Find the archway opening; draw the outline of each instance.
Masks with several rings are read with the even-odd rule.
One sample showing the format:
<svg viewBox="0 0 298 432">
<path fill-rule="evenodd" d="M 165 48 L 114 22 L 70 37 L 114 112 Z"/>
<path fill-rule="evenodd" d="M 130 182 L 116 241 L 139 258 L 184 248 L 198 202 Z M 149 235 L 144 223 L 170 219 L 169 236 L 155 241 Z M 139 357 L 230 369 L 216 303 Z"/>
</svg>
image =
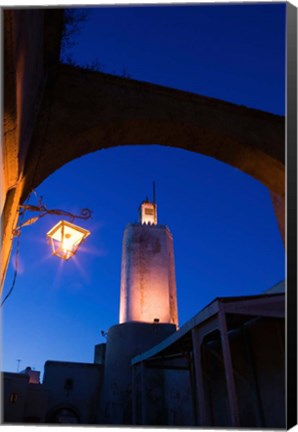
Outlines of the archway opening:
<svg viewBox="0 0 298 432">
<path fill-rule="evenodd" d="M 93 209 L 93 218 L 83 225 L 92 231 L 82 250 L 75 260 L 64 263 L 52 256 L 44 235 L 57 220 L 50 217 L 41 219 L 37 224 L 24 228 L 22 233 L 17 285 L 3 312 L 4 370 L 13 370 L 19 358 L 40 370 L 47 359 L 93 362 L 93 346 L 101 341 L 101 330 L 105 331 L 118 321 L 121 250 L 122 235 L 126 224 L 137 220 L 137 210 L 141 201 L 152 194 L 152 181 L 156 181 L 158 213 L 158 221 L 170 228 L 174 238 L 179 324 L 183 324 L 216 297 L 259 294 L 284 278 L 284 250 L 268 190 L 260 183 L 236 169 L 208 157 L 178 149 L 152 145 L 148 146 L 129 146 L 99 151 L 74 160 L 52 175 L 36 189 L 37 196 L 42 196 L 48 208 L 61 208 L 76 213 L 85 206 Z M 6 281 L 12 281 L 13 253 Z M 35 197 L 33 193 L 29 199 L 34 203 Z"/>
</svg>

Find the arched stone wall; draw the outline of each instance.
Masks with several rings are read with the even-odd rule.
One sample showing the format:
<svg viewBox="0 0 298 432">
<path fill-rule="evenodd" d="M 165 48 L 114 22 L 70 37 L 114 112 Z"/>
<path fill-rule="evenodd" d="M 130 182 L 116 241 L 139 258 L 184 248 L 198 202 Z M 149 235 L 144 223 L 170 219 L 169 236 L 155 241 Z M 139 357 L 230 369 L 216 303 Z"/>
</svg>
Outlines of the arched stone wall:
<svg viewBox="0 0 298 432">
<path fill-rule="evenodd" d="M 50 410 L 47 414 L 46 418 L 46 422 L 52 424 L 61 424 L 63 423 L 68 424 L 72 423 L 73 424 L 77 424 L 81 423 L 80 421 L 80 417 L 78 413 L 78 409 L 71 404 L 59 404 Z"/>
<path fill-rule="evenodd" d="M 23 198 L 49 175 L 68 162 L 87 153 L 102 149 L 123 145 L 157 144 L 181 148 L 212 157 L 239 169 L 259 180 L 270 190 L 272 201 L 282 238 L 285 234 L 285 118 L 279 116 L 214 99 L 160 86 L 68 66 L 60 65 L 59 72 L 49 88 L 45 97 L 38 126 L 34 135 L 26 169 L 26 177 Z"/>
<path fill-rule="evenodd" d="M 61 36 L 63 11 L 57 9 L 5 10 L 5 82 L 4 119 L 11 119 L 4 122 L 4 143 L 2 167 L 3 184 L 1 209 L 3 225 L 2 232 L 1 288 L 4 280 L 12 243 L 12 231 L 17 222 L 18 206 L 28 194 L 51 174 L 68 162 L 93 151 L 122 145 L 137 144 L 156 144 L 177 147 L 210 156 L 236 167 L 260 181 L 269 188 L 281 231 L 284 237 L 285 201 L 285 118 L 210 98 L 151 84 L 59 64 L 59 44 Z M 34 99 L 29 88 L 34 88 Z M 35 25 L 30 25 L 33 18 Z"/>
<path fill-rule="evenodd" d="M 59 62 L 59 54 L 63 24 L 63 9 L 41 8 L 8 8 L 3 11 L 3 27 L 4 81 L 3 85 L 4 93 L 1 152 L 0 150 L 0 166 L 1 184 L 0 197 L 1 227 L 1 255 L 0 266 L 1 284 L 0 293 L 2 290 L 11 249 L 13 237 L 12 233 L 18 218 L 18 207 L 23 193 L 24 181 L 26 177 L 25 164 L 32 145 L 32 137 L 40 112 L 42 100 L 49 80 L 53 75 Z"/>
<path fill-rule="evenodd" d="M 157 144 L 182 148 L 216 158 L 245 172 L 263 183 L 275 194 L 284 196 L 284 145 L 285 123 L 282 117 L 217 100 L 155 85 L 61 65 L 56 79 L 47 93 L 42 110 L 40 120 L 34 136 L 26 167 L 26 179 L 24 195 L 39 184 L 50 174 L 71 160 L 93 151 L 121 145 L 138 144 Z"/>
</svg>

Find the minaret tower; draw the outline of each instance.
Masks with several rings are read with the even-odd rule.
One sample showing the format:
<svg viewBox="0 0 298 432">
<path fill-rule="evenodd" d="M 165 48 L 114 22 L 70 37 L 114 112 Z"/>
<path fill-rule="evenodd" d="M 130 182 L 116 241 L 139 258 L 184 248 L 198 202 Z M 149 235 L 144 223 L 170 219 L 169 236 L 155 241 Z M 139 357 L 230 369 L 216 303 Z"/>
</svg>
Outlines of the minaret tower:
<svg viewBox="0 0 298 432">
<path fill-rule="evenodd" d="M 153 203 L 147 199 L 140 204 L 139 211 L 139 223 L 127 224 L 123 236 L 120 299 L 120 323 L 113 326 L 108 330 L 106 344 L 100 344 L 95 347 L 95 354 L 96 362 L 104 365 L 103 383 L 98 414 L 98 424 L 131 425 L 133 421 L 132 416 L 132 403 L 131 394 L 132 376 L 131 359 L 154 346 L 175 332 L 178 324 L 173 242 L 172 236 L 167 226 L 158 224 L 157 219 L 157 207 L 155 197 L 155 190 L 153 187 Z"/>
<path fill-rule="evenodd" d="M 155 187 L 153 187 L 153 203 L 147 199 L 140 204 L 139 211 L 139 222 L 134 224 L 128 224 L 124 232 L 122 247 L 121 283 L 120 294 L 120 323 L 131 322 L 158 323 L 165 323 L 178 325 L 178 320 L 176 290 L 174 256 L 173 239 L 168 227 L 157 223 L 157 206 L 155 200 Z"/>
</svg>

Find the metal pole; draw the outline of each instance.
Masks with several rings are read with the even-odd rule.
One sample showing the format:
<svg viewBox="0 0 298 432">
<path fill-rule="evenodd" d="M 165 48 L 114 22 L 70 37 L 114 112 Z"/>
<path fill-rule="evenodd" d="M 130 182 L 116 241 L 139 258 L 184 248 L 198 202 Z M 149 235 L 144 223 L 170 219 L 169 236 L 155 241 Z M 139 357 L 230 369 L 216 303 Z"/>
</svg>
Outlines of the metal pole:
<svg viewBox="0 0 298 432">
<path fill-rule="evenodd" d="M 157 211 L 156 200 L 156 196 L 155 181 L 153 181 L 153 197 L 154 213 L 154 223 L 157 224 Z"/>
</svg>

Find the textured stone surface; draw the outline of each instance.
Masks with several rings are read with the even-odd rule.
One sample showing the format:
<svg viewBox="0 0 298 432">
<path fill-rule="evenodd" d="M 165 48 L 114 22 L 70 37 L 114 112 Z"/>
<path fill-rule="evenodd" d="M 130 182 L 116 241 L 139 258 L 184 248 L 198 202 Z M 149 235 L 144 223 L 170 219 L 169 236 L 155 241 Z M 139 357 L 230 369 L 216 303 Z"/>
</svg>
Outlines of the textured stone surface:
<svg viewBox="0 0 298 432">
<path fill-rule="evenodd" d="M 68 66 L 61 66 L 57 78 L 48 92 L 41 113 L 39 125 L 36 131 L 27 168 L 28 174 L 26 192 L 31 186 L 35 187 L 54 171 L 71 160 L 89 152 L 120 145 L 157 144 L 182 148 L 213 157 L 238 168 L 262 182 L 271 190 L 278 194 L 284 194 L 284 148 L 285 118 L 221 101 L 155 85 L 76 68 Z M 42 145 L 41 155 L 37 150 Z"/>
<path fill-rule="evenodd" d="M 120 302 L 120 323 L 134 321 L 152 323 L 156 320 L 161 323 L 169 323 L 178 325 L 178 318 L 175 273 L 173 241 L 171 233 L 165 225 L 152 225 L 128 224 L 123 235 L 121 277 Z"/>
<path fill-rule="evenodd" d="M 132 377 L 131 358 L 150 348 L 164 339 L 176 330 L 175 325 L 169 324 L 156 324 L 129 322 L 120 324 L 111 327 L 108 332 L 107 339 L 103 387 L 100 404 L 99 415 L 97 420 L 98 424 L 132 425 Z M 154 388 L 155 383 L 147 382 L 148 387 Z"/>
<path fill-rule="evenodd" d="M 277 221 L 281 236 L 284 242 L 285 242 L 285 195 L 275 193 L 275 192 L 270 191 L 270 195 L 271 197 L 272 203 Z"/>
<path fill-rule="evenodd" d="M 16 225 L 18 217 L 18 208 L 23 192 L 24 180 L 28 174 L 24 167 L 32 144 L 31 140 L 35 127 L 46 85 L 50 83 L 59 59 L 59 51 L 63 17 L 63 9 L 14 8 L 5 10 L 3 14 L 4 30 L 4 41 L 3 45 L 4 57 L 4 69 L 3 140 L 1 163 L 1 216 L 2 220 L 1 243 L 1 291 L 10 255 L 13 236 L 12 232 Z"/>
<path fill-rule="evenodd" d="M 48 392 L 48 398 L 46 422 L 53 422 L 56 414 L 59 410 L 64 408 L 72 410 L 78 417 L 79 421 L 83 424 L 94 424 L 96 421 L 97 410 L 100 392 L 103 376 L 103 366 L 98 364 L 73 362 L 53 361 L 47 361 L 45 365 L 43 383 Z"/>
</svg>

